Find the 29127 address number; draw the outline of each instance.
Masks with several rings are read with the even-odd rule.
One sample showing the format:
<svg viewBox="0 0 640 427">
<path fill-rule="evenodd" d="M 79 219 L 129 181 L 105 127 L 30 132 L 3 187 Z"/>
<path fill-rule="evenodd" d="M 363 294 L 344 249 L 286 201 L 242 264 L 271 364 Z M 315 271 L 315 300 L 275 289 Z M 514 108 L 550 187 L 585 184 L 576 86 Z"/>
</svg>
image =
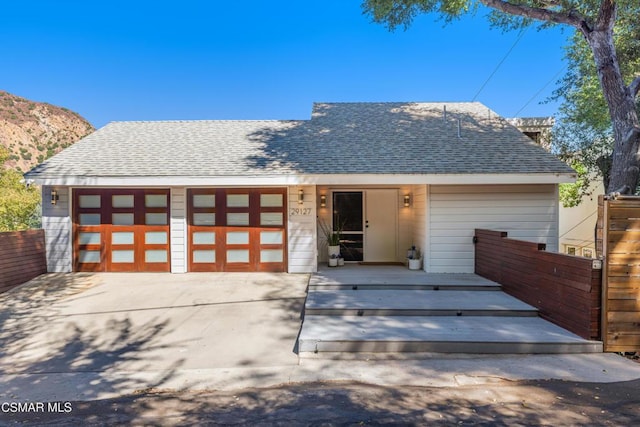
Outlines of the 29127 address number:
<svg viewBox="0 0 640 427">
<path fill-rule="evenodd" d="M 309 208 L 290 208 L 290 216 L 306 216 L 311 215 L 313 209 Z"/>
</svg>

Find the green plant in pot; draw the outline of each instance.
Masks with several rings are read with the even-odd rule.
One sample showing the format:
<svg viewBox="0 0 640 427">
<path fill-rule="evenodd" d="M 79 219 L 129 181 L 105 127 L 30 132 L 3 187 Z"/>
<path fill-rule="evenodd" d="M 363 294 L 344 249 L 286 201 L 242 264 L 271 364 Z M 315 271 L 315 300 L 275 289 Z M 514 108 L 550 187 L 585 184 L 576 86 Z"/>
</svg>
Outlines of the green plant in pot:
<svg viewBox="0 0 640 427">
<path fill-rule="evenodd" d="M 407 253 L 408 263 L 408 268 L 411 270 L 418 270 L 421 268 L 421 264 L 422 258 L 420 252 L 420 250 L 414 246 L 413 246 L 409 249 Z"/>
<path fill-rule="evenodd" d="M 343 230 L 344 226 L 344 222 L 337 218 L 334 224 L 335 225 L 335 229 L 329 224 L 323 220 L 319 221 L 319 226 L 321 231 L 323 235 L 328 248 L 328 257 L 331 259 L 334 255 L 336 259 L 340 253 L 340 242 L 341 234 Z"/>
</svg>

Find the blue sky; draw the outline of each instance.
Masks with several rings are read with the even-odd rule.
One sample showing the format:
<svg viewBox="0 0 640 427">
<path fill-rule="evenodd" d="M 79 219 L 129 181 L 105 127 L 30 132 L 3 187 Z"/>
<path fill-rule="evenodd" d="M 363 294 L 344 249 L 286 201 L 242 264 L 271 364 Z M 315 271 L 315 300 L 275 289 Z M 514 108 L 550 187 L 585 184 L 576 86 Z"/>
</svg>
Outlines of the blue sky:
<svg viewBox="0 0 640 427">
<path fill-rule="evenodd" d="M 0 88 L 16 95 L 69 108 L 81 114 L 98 128 L 111 121 L 134 120 L 235 119 L 307 119 L 314 101 L 471 101 L 517 38 L 519 33 L 491 30 L 482 14 L 445 26 L 434 16 L 419 17 L 408 31 L 390 32 L 361 13 L 360 0 L 292 1 L 203 1 L 185 0 L 178 2 L 119 0 L 103 1 L 34 1 L 3 4 L 4 21 L 0 27 Z M 476 99 L 504 116 L 513 117 L 541 88 L 561 76 L 563 48 L 567 34 L 555 29 L 540 32 L 531 27 Z M 556 86 L 552 82 L 518 116 L 553 115 L 558 104 L 540 104 Z"/>
</svg>

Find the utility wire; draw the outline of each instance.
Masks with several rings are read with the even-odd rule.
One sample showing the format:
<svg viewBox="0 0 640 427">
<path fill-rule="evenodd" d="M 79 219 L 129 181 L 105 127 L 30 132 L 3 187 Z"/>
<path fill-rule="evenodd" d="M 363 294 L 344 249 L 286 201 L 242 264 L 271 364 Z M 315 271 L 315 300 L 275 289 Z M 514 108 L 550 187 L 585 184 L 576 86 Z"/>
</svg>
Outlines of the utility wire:
<svg viewBox="0 0 640 427">
<path fill-rule="evenodd" d="M 596 210 L 576 224 L 570 229 L 568 230 L 560 236 L 558 237 L 560 238 L 564 237 L 566 235 L 588 220 L 592 217 L 597 213 L 597 210 Z"/>
<path fill-rule="evenodd" d="M 486 80 L 474 96 L 472 100 L 473 103 L 485 87 L 496 73 L 500 67 L 506 60 L 527 31 L 528 27 L 524 27 L 520 32 L 517 38 L 511 47 Z"/>
<path fill-rule="evenodd" d="M 562 67 L 548 82 L 529 99 L 512 117 L 518 117 L 519 113 L 521 112 L 535 99 L 553 82 L 557 79 L 557 78 L 566 68 L 567 67 Z"/>
</svg>

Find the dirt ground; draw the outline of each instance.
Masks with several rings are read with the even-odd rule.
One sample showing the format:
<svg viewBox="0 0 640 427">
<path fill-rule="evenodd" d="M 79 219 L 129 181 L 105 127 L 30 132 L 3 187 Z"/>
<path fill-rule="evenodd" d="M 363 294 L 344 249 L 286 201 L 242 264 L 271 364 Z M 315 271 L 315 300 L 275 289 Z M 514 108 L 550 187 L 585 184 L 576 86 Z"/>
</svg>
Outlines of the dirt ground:
<svg viewBox="0 0 640 427">
<path fill-rule="evenodd" d="M 482 425 L 490 426 L 545 425 L 557 426 L 576 425 L 630 426 L 640 424 L 640 380 L 618 383 L 580 383 L 553 380 L 549 381 L 501 381 L 489 384 L 446 388 L 418 387 L 388 387 L 357 383 L 317 383 L 286 385 L 264 389 L 246 389 L 233 392 L 184 392 L 149 390 L 114 399 L 85 402 L 59 402 L 59 413 L 49 411 L 28 413 L 0 411 L 0 425 L 40 425 L 55 426 L 78 425 L 154 425 L 164 426 L 185 425 L 333 426 L 388 425 Z"/>
</svg>

